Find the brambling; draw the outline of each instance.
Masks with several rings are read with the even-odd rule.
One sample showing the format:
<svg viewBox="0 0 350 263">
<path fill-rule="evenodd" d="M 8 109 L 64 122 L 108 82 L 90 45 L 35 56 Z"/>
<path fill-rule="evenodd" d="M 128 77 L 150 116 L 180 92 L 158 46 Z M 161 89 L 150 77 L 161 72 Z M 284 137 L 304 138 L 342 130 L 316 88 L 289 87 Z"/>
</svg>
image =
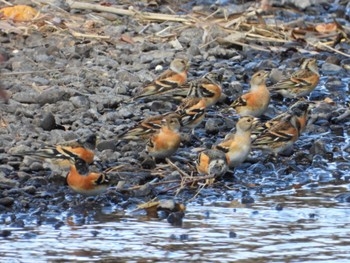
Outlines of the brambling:
<svg viewBox="0 0 350 263">
<path fill-rule="evenodd" d="M 118 139 L 129 140 L 143 140 L 147 139 L 155 133 L 160 129 L 161 129 L 161 121 L 165 118 L 172 119 L 176 119 L 180 121 L 181 117 L 180 115 L 176 113 L 171 112 L 165 114 L 154 116 L 149 117 L 143 120 L 137 124 L 137 125 L 118 136 Z"/>
<path fill-rule="evenodd" d="M 143 89 L 139 94 L 134 97 L 134 100 L 148 97 L 156 95 L 161 93 L 178 87 L 184 84 L 187 80 L 188 61 L 185 59 L 175 58 L 171 63 L 169 69 L 164 72 L 155 80 L 143 88 Z"/>
<path fill-rule="evenodd" d="M 279 93 L 286 98 L 297 98 L 305 96 L 311 93 L 319 83 L 320 76 L 318 71 L 317 60 L 312 58 L 308 58 L 303 61 L 301 65 L 301 69 L 300 69 L 295 72 L 288 78 L 280 81 L 274 85 L 268 88 L 273 92 Z"/>
<path fill-rule="evenodd" d="M 218 82 L 222 80 L 223 75 L 215 72 L 209 72 L 201 78 L 196 80 L 191 81 L 189 84 L 189 90 L 187 96 L 188 97 L 194 97 L 205 98 L 206 103 L 206 107 L 209 107 L 216 104 L 220 98 L 222 94 L 222 89 L 219 83 Z"/>
<path fill-rule="evenodd" d="M 214 72 L 210 72 L 199 78 L 191 81 L 175 89 L 167 91 L 159 95 L 166 96 L 173 100 L 182 101 L 186 98 L 191 97 L 206 98 L 207 107 L 214 105 L 220 98 L 222 94 L 222 89 L 219 83 L 222 81 L 222 74 Z"/>
<path fill-rule="evenodd" d="M 262 115 L 267 109 L 270 101 L 270 93 L 266 86 L 265 82 L 267 77 L 269 73 L 265 71 L 261 70 L 253 75 L 250 83 L 251 87 L 249 91 L 241 96 L 233 102 L 230 106 L 241 116 L 251 116 L 258 117 Z"/>
<path fill-rule="evenodd" d="M 199 154 L 196 163 L 196 168 L 199 174 L 202 174 L 217 177 L 221 176 L 226 173 L 228 169 L 228 165 L 225 153 L 221 151 L 217 150 L 205 150 Z"/>
<path fill-rule="evenodd" d="M 272 153 L 276 155 L 290 148 L 299 137 L 300 133 L 301 124 L 299 122 L 297 115 L 288 114 L 282 118 L 276 123 L 271 127 L 265 130 L 252 141 L 252 148 L 264 150 Z"/>
<path fill-rule="evenodd" d="M 175 112 L 179 114 L 181 117 L 181 122 L 182 126 L 193 129 L 199 125 L 203 120 L 205 116 L 206 106 L 207 108 L 206 99 L 207 98 L 188 97 L 190 98 L 185 99 L 181 105 L 177 108 Z"/>
<path fill-rule="evenodd" d="M 300 127 L 300 132 L 304 131 L 307 124 L 308 118 L 309 102 L 304 100 L 299 100 L 290 107 L 287 111 L 282 113 L 278 115 L 272 119 L 266 122 L 256 126 L 254 130 L 253 129 L 253 134 L 257 135 L 264 131 L 265 130 L 270 128 L 281 121 L 283 118 L 289 115 L 295 115 L 298 120 Z"/>
<path fill-rule="evenodd" d="M 41 149 L 35 151 L 31 151 L 25 152 L 21 155 L 32 157 L 36 157 L 48 161 L 54 167 L 51 167 L 54 171 L 57 166 L 61 170 L 65 170 L 70 168 L 71 164 L 67 158 L 72 154 L 80 158 L 87 163 L 90 164 L 94 161 L 94 157 L 95 155 L 94 151 L 96 147 L 96 135 L 91 133 L 87 138 L 74 140 L 51 146 L 47 146 Z"/>
<path fill-rule="evenodd" d="M 180 132 L 180 121 L 175 118 L 169 118 L 165 117 L 161 122 L 161 127 L 159 131 L 151 136 L 146 146 L 146 150 L 149 154 L 151 156 L 157 159 L 163 159 L 168 157 L 172 155 L 176 152 L 180 145 L 181 139 Z"/>
<path fill-rule="evenodd" d="M 251 132 L 257 123 L 258 119 L 254 117 L 250 116 L 246 116 L 240 118 L 236 125 L 236 133 L 232 135 L 226 140 L 214 147 L 216 149 L 222 151 L 226 154 L 227 161 L 230 168 L 236 167 L 245 161 L 249 154 L 251 149 Z"/>
<path fill-rule="evenodd" d="M 70 170 L 66 177 L 66 181 L 70 188 L 76 192 L 80 194 L 89 195 L 97 195 L 104 192 L 108 188 L 109 184 L 109 176 L 105 173 L 89 172 L 89 167 L 87 163 L 82 159 L 73 155 L 73 158 L 70 159 L 71 162 L 73 162 L 70 167 Z"/>
</svg>

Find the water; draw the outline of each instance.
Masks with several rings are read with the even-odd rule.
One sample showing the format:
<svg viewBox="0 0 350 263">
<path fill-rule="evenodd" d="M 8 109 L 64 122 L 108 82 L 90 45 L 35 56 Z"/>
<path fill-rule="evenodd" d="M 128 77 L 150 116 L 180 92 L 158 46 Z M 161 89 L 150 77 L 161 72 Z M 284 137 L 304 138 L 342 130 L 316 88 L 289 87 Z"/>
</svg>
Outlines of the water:
<svg viewBox="0 0 350 263">
<path fill-rule="evenodd" d="M 192 203 L 188 205 L 183 227 L 170 226 L 165 220 L 151 219 L 141 215 L 102 211 L 83 223 L 73 217 L 63 215 L 66 224 L 57 230 L 51 225 L 35 226 L 16 229 L 2 226 L 1 229 L 10 229 L 13 233 L 7 238 L 0 238 L 0 252 L 1 262 L 38 262 L 49 261 L 53 262 L 72 261 L 107 261 L 150 262 L 154 261 L 193 262 L 203 261 L 210 262 L 228 261 L 233 262 L 342 262 L 350 260 L 350 214 L 349 203 L 339 203 L 333 197 L 348 190 L 348 185 L 333 186 L 329 185 L 313 189 L 297 189 L 292 195 L 281 192 L 265 197 L 261 197 L 249 207 L 243 205 L 236 201 L 208 203 L 201 205 Z M 275 208 L 277 204 L 282 204 L 283 208 L 280 212 Z"/>
</svg>

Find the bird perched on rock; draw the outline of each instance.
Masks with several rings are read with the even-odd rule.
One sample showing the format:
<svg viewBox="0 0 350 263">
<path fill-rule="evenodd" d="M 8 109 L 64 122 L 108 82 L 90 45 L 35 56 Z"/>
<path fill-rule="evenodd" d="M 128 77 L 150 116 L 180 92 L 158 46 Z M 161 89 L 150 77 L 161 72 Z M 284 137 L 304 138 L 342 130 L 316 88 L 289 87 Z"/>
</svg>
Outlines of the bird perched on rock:
<svg viewBox="0 0 350 263">
<path fill-rule="evenodd" d="M 161 129 L 161 121 L 165 118 L 172 120 L 170 119 L 178 119 L 176 120 L 180 121 L 181 117 L 179 114 L 172 112 L 164 114 L 153 116 L 147 118 L 141 121 L 136 125 L 130 129 L 129 129 L 118 136 L 118 139 L 127 140 L 143 140 L 147 139 Z"/>
<path fill-rule="evenodd" d="M 181 142 L 180 129 L 181 124 L 179 120 L 175 118 L 171 118 L 165 117 L 161 122 L 161 128 L 154 134 L 150 138 L 146 146 L 146 150 L 149 154 L 151 156 L 157 159 L 163 159 L 169 157 L 175 153 L 179 147 Z"/>
<path fill-rule="evenodd" d="M 133 98 L 135 100 L 148 97 L 154 96 L 162 93 L 166 91 L 171 90 L 180 86 L 184 84 L 187 80 L 188 60 L 180 58 L 175 58 L 171 63 L 169 69 L 164 72 L 159 76 L 152 82 L 143 88 L 141 92 Z"/>
<path fill-rule="evenodd" d="M 288 114 L 282 118 L 271 127 L 266 129 L 262 133 L 257 136 L 257 138 L 252 141 L 252 148 L 257 149 L 261 149 L 272 153 L 276 155 L 290 148 L 293 144 L 299 137 L 300 133 L 301 125 L 298 118 L 301 117 L 296 114 Z"/>
<path fill-rule="evenodd" d="M 251 87 L 249 91 L 238 98 L 230 105 L 240 116 L 251 116 L 258 117 L 262 115 L 267 109 L 270 101 L 270 93 L 266 86 L 265 82 L 267 77 L 269 73 L 265 71 L 261 70 L 253 74 L 250 84 Z"/>
<path fill-rule="evenodd" d="M 198 173 L 211 176 L 218 177 L 223 175 L 227 172 L 228 168 L 228 165 L 225 153 L 221 151 L 211 149 L 213 150 L 206 150 L 200 153 L 198 156 L 196 163 L 196 168 L 198 172 Z"/>
<path fill-rule="evenodd" d="M 173 100 L 182 101 L 188 97 L 206 98 L 207 107 L 214 105 L 220 98 L 222 94 L 222 89 L 219 83 L 221 82 L 223 77 L 221 73 L 214 72 L 210 72 L 197 79 L 195 79 L 175 89 L 169 90 L 159 94 L 161 97 L 165 97 Z"/>
<path fill-rule="evenodd" d="M 268 129 L 272 127 L 276 124 L 280 122 L 283 118 L 289 115 L 295 115 L 300 125 L 300 132 L 304 132 L 307 122 L 310 102 L 305 100 L 299 100 L 290 107 L 287 111 L 282 113 L 278 115 L 272 119 L 255 127 L 252 132 L 255 136 Z"/>
<path fill-rule="evenodd" d="M 308 58 L 303 61 L 300 69 L 293 73 L 289 78 L 282 80 L 278 82 L 274 85 L 268 88 L 273 92 L 281 94 L 284 98 L 297 98 L 309 95 L 315 88 L 319 82 L 320 76 L 318 71 L 317 60 L 312 58 Z"/>
<path fill-rule="evenodd" d="M 229 138 L 213 148 L 219 150 L 226 154 L 227 161 L 230 168 L 236 167 L 245 161 L 249 154 L 251 149 L 251 132 L 257 123 L 258 119 L 254 117 L 250 116 L 246 116 L 240 118 L 236 125 L 236 133 L 232 134 Z"/>
<path fill-rule="evenodd" d="M 68 158 L 69 158 L 71 154 L 78 157 L 90 165 L 94 160 L 95 155 L 94 151 L 96 147 L 96 134 L 92 134 L 87 137 L 83 139 L 80 138 L 76 140 L 69 141 L 54 145 L 50 146 L 49 145 L 41 149 L 34 151 L 30 151 L 24 152 L 19 155 L 42 159 L 47 161 L 51 164 L 51 168 L 54 170 L 60 169 L 58 171 L 67 170 L 70 168 L 71 164 Z"/>
<path fill-rule="evenodd" d="M 66 177 L 67 183 L 71 189 L 78 193 L 86 195 L 97 195 L 104 192 L 108 188 L 109 184 L 109 177 L 106 173 L 102 173 L 90 172 L 88 164 L 82 159 L 76 156 L 71 155 L 70 159 L 71 163 L 70 170 Z"/>
<path fill-rule="evenodd" d="M 192 97 L 205 98 L 206 103 L 206 107 L 209 107 L 216 104 L 219 100 L 222 94 L 222 89 L 219 83 L 220 82 L 222 81 L 222 74 L 214 72 L 210 72 L 206 74 L 201 78 L 189 82 L 189 90 L 187 96 L 188 97 Z"/>
<path fill-rule="evenodd" d="M 206 98 L 190 97 L 186 99 L 185 99 L 181 105 L 177 108 L 175 112 L 181 116 L 181 122 L 182 126 L 193 129 L 199 125 L 203 120 L 205 116 L 205 111 L 207 107 L 206 100 Z"/>
</svg>

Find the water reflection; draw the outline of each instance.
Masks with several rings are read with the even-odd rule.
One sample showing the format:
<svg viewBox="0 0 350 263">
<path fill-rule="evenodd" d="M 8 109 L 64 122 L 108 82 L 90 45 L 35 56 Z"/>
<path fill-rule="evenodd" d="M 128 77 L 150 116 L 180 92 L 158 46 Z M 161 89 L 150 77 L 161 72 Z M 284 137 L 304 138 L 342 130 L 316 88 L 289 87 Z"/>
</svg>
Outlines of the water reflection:
<svg viewBox="0 0 350 263">
<path fill-rule="evenodd" d="M 0 254 L 3 262 L 18 260 L 22 262 L 39 261 L 50 261 L 55 262 L 79 260 L 93 262 L 102 259 L 115 262 L 119 260 L 148 262 L 156 260 L 171 261 L 197 261 L 282 262 L 300 262 L 323 261 L 342 262 L 349 257 L 350 216 L 349 203 L 339 203 L 333 197 L 348 190 L 346 185 L 339 186 L 320 186 L 310 189 L 306 186 L 291 193 L 279 192 L 260 198 L 248 208 L 241 205 L 236 201 L 228 202 L 209 202 L 202 205 L 194 204 L 188 205 L 183 227 L 173 227 L 164 220 L 150 219 L 143 216 L 128 215 L 118 211 L 102 210 L 87 221 L 75 220 L 75 216 L 61 215 L 65 221 L 64 225 L 57 229 L 50 225 L 35 226 L 26 228 L 10 229 L 13 233 L 9 237 L 0 239 Z"/>
</svg>

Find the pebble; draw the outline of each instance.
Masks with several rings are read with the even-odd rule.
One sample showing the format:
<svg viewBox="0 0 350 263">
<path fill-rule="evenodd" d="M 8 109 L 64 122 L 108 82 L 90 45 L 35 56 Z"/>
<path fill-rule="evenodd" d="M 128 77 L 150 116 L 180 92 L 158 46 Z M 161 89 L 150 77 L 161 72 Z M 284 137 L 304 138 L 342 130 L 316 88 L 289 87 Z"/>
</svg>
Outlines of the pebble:
<svg viewBox="0 0 350 263">
<path fill-rule="evenodd" d="M 332 74 L 338 74 L 344 69 L 341 66 L 325 62 L 325 64 L 324 62 L 321 68 L 322 73 L 327 75 Z"/>
<path fill-rule="evenodd" d="M 50 112 L 46 112 L 48 113 L 45 113 L 40 123 L 40 127 L 44 129 L 42 130 L 49 131 L 50 131 L 56 128 L 56 121 L 54 115 Z"/>
<path fill-rule="evenodd" d="M 0 198 L 0 205 L 2 205 L 6 207 L 12 206 L 14 202 L 14 198 L 10 197 L 3 197 L 5 198 Z"/>
<path fill-rule="evenodd" d="M 58 87 L 52 87 L 42 92 L 37 98 L 37 103 L 41 104 L 39 105 L 51 104 L 56 103 L 56 102 L 69 99 L 72 96 L 67 91 L 62 88 Z"/>
</svg>

